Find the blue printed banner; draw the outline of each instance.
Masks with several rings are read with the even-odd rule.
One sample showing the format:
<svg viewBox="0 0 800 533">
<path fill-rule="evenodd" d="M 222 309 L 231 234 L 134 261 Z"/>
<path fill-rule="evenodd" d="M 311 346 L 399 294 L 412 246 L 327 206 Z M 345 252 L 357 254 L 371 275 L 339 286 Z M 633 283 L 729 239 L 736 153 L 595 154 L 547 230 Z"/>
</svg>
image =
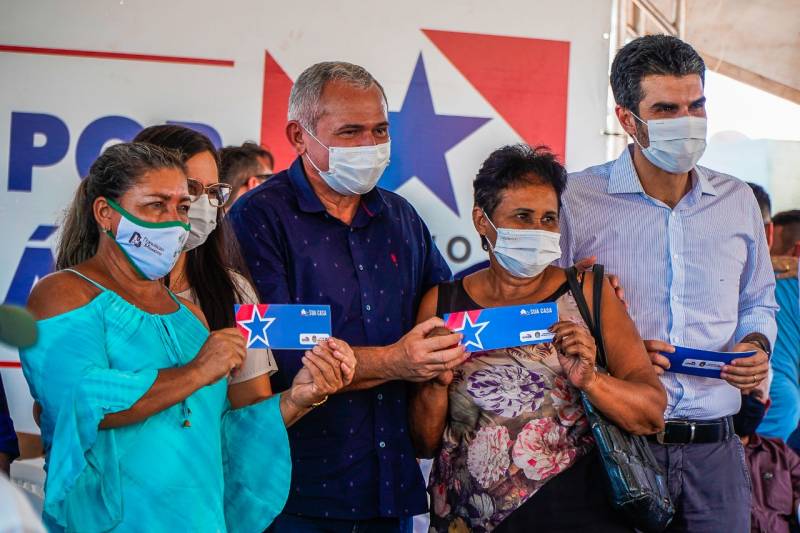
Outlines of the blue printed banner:
<svg viewBox="0 0 800 533">
<path fill-rule="evenodd" d="M 553 334 L 547 329 L 558 321 L 558 312 L 556 303 L 544 303 L 490 308 L 479 310 L 463 311 L 445 314 L 443 318 L 449 330 L 464 334 L 462 342 L 468 352 L 475 352 L 548 342 L 553 339 Z"/>
<path fill-rule="evenodd" d="M 235 306 L 236 325 L 245 337 L 248 348 L 265 348 L 295 350 L 307 350 L 331 335 L 330 305 L 254 304 L 242 304 Z"/>
<path fill-rule="evenodd" d="M 735 359 L 748 357 L 754 355 L 756 351 L 746 352 L 718 352 L 675 346 L 675 353 L 661 353 L 670 360 L 671 365 L 669 371 L 673 372 L 712 378 L 721 379 L 721 369 Z"/>
</svg>

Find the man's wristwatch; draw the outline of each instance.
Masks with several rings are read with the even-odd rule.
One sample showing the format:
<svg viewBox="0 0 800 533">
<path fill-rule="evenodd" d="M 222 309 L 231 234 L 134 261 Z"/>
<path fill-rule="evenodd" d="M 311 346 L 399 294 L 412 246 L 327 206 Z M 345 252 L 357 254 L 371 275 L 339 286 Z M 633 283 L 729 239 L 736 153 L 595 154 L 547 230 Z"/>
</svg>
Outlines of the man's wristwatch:
<svg viewBox="0 0 800 533">
<path fill-rule="evenodd" d="M 756 345 L 769 356 L 771 356 L 771 347 L 769 342 L 764 335 L 758 333 L 750 334 L 743 338 L 741 342 L 748 343 Z"/>
</svg>

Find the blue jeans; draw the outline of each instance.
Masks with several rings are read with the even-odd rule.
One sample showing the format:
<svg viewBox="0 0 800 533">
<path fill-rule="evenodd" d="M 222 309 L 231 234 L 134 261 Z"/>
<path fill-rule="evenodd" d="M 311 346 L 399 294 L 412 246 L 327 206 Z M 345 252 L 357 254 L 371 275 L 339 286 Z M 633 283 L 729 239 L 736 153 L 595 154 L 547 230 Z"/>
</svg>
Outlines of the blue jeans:
<svg viewBox="0 0 800 533">
<path fill-rule="evenodd" d="M 402 519 L 394 518 L 379 518 L 360 520 L 348 520 L 308 517 L 303 517 L 282 512 L 274 521 L 265 533 L 412 533 L 413 523 L 411 517 Z"/>
</svg>

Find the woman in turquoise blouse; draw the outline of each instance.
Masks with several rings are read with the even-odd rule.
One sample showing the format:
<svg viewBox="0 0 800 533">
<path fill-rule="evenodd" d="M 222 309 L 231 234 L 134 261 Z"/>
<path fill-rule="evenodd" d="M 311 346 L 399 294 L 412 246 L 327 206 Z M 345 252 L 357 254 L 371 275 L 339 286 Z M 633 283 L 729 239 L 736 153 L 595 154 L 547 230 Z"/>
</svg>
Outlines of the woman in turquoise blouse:
<svg viewBox="0 0 800 533">
<path fill-rule="evenodd" d="M 131 143 L 112 146 L 100 156 L 80 185 L 65 221 L 57 261 L 67 268 L 43 279 L 33 290 L 28 305 L 39 320 L 39 343 L 20 354 L 33 398 L 41 405 L 41 430 L 48 458 L 44 518 L 50 531 L 263 531 L 282 508 L 289 490 L 291 464 L 285 427 L 350 383 L 356 366 L 352 351 L 343 341 L 331 340 L 302 356 L 304 367 L 288 391 L 240 409 L 229 408 L 226 377 L 240 367 L 246 354 L 244 337 L 234 327 L 209 333 L 203 313 L 195 306 L 174 296 L 161 281 L 180 254 L 189 230 L 187 215 L 190 203 L 184 166 L 176 155 L 150 145 Z"/>
</svg>

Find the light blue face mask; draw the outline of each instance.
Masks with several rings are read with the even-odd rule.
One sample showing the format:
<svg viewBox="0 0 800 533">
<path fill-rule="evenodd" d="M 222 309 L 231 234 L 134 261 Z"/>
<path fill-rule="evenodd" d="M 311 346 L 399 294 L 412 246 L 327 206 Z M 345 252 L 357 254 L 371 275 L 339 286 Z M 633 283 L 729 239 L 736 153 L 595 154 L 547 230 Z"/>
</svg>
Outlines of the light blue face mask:
<svg viewBox="0 0 800 533">
<path fill-rule="evenodd" d="M 649 142 L 649 147 L 643 148 L 634 135 L 634 141 L 641 147 L 643 155 L 655 166 L 667 172 L 674 174 L 682 174 L 690 171 L 696 164 L 702 156 L 706 147 L 707 119 L 703 117 L 686 116 L 677 118 L 650 120 L 645 121 L 632 112 L 635 118 L 647 126 Z"/>
<path fill-rule="evenodd" d="M 190 231 L 190 225 L 181 221 L 151 222 L 141 220 L 128 212 L 113 200 L 107 199 L 108 204 L 121 215 L 116 235 L 112 234 L 110 230 L 106 232 L 118 245 L 137 273 L 144 279 L 155 280 L 163 278 L 171 271 L 182 251 Z"/>
</svg>

